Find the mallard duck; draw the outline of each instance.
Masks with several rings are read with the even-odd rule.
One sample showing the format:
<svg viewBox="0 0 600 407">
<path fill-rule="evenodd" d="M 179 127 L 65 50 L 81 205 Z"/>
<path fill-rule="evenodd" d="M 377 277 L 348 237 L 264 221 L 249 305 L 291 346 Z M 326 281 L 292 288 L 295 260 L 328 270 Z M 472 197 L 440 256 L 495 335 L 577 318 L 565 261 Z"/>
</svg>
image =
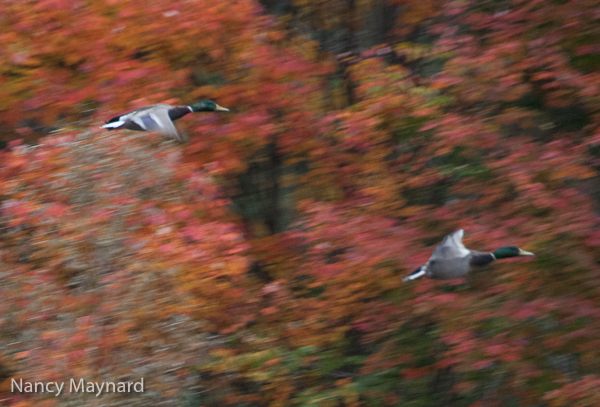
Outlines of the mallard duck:
<svg viewBox="0 0 600 407">
<path fill-rule="evenodd" d="M 432 255 L 425 265 L 420 267 L 409 275 L 403 278 L 403 282 L 416 279 L 425 275 L 429 278 L 434 279 L 448 279 L 465 278 L 473 266 L 483 266 L 490 263 L 495 260 L 520 256 L 534 256 L 532 252 L 525 251 L 515 246 L 508 246 L 502 247 L 491 253 L 472 250 L 467 249 L 462 242 L 464 230 L 460 229 L 446 236 L 442 242 L 435 249 Z"/>
<path fill-rule="evenodd" d="M 166 136 L 181 142 L 185 141 L 179 134 L 172 122 L 192 112 L 204 112 L 229 111 L 229 109 L 223 107 L 210 100 L 205 100 L 188 106 L 174 106 L 166 104 L 157 104 L 141 108 L 125 114 L 111 118 L 106 124 L 100 127 L 111 130 L 121 128 L 140 131 L 157 131 Z"/>
</svg>

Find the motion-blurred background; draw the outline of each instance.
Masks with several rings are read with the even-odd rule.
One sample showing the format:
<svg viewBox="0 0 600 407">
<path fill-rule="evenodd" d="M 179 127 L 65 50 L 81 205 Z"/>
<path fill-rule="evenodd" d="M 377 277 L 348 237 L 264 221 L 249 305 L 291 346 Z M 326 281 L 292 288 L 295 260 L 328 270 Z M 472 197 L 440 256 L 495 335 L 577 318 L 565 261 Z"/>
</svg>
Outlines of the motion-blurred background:
<svg viewBox="0 0 600 407">
<path fill-rule="evenodd" d="M 541 406 L 597 407 L 600 403 L 600 95 L 600 3 L 596 0 L 339 0 L 0 0 L 0 203 L 0 406 L 349 406 Z M 424 279 L 402 284 L 401 278 L 425 262 L 442 236 L 463 227 L 468 248 L 488 251 L 511 244 L 536 253 L 531 261 L 503 261 L 475 274 L 470 283 Z M 185 146 L 163 141 L 159 134 L 98 129 L 109 117 L 153 103 L 188 104 L 211 98 L 232 113 L 189 115 L 176 124 L 192 138 Z M 145 379 L 144 393 L 19 393 L 10 388 L 14 379 L 35 382 L 136 382 Z"/>
</svg>

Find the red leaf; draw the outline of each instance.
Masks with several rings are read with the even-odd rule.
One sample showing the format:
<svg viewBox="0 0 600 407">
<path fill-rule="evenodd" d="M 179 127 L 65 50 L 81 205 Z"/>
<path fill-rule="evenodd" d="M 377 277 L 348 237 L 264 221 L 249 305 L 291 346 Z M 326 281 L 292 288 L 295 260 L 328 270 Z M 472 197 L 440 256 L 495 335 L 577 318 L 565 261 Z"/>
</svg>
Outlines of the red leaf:
<svg viewBox="0 0 600 407">
<path fill-rule="evenodd" d="M 408 380 L 422 377 L 426 374 L 428 373 L 428 368 L 424 367 L 425 368 L 409 368 L 405 369 L 400 372 L 404 379 Z"/>
<path fill-rule="evenodd" d="M 507 345 L 503 344 L 498 344 L 500 345 L 491 345 L 485 348 L 486 353 L 491 356 L 495 356 L 502 355 L 507 349 Z"/>
<path fill-rule="evenodd" d="M 492 364 L 494 360 L 492 359 L 483 359 L 485 360 L 478 361 L 473 364 L 474 369 L 476 370 L 480 370 L 488 367 Z"/>
<path fill-rule="evenodd" d="M 261 313 L 265 315 L 270 315 L 276 313 L 278 311 L 276 307 L 269 307 L 261 310 Z"/>
<path fill-rule="evenodd" d="M 439 361 L 436 363 L 436 367 L 441 368 L 439 369 L 444 369 L 450 366 L 458 364 L 460 361 L 460 359 L 456 357 L 450 357 Z"/>
</svg>

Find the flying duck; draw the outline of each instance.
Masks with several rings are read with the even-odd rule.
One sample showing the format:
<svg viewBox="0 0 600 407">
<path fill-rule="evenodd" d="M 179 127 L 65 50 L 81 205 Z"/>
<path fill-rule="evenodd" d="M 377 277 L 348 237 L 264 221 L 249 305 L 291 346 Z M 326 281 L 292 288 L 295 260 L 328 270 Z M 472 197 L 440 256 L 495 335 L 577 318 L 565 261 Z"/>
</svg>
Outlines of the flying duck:
<svg viewBox="0 0 600 407">
<path fill-rule="evenodd" d="M 472 250 L 467 249 L 462 242 L 464 230 L 460 229 L 446 236 L 442 242 L 435 249 L 429 260 L 422 266 L 407 276 L 403 278 L 403 281 L 413 280 L 423 276 L 433 279 L 453 279 L 466 277 L 473 266 L 483 266 L 488 264 L 495 260 L 520 256 L 534 256 L 532 252 L 525 251 L 515 246 L 508 246 L 502 247 L 491 253 Z"/>
<path fill-rule="evenodd" d="M 168 137 L 176 140 L 181 143 L 185 141 L 179 134 L 172 122 L 192 112 L 204 112 L 229 111 L 229 109 L 223 107 L 210 100 L 205 100 L 188 106 L 174 106 L 166 104 L 157 104 L 141 108 L 125 114 L 111 118 L 106 124 L 100 127 L 111 130 L 121 128 L 140 131 L 157 131 Z"/>
</svg>

